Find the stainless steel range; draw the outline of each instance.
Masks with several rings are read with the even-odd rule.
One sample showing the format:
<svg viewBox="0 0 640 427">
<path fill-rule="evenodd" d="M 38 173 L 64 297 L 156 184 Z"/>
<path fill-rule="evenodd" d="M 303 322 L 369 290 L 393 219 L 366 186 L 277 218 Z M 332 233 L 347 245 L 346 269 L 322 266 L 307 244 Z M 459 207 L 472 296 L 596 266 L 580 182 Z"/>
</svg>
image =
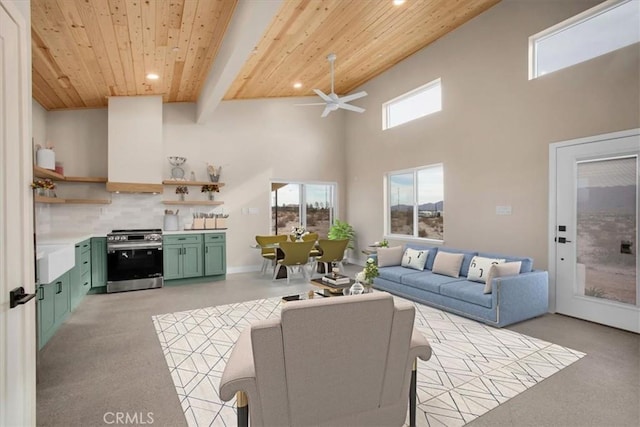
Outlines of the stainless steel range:
<svg viewBox="0 0 640 427">
<path fill-rule="evenodd" d="M 142 229 L 138 230 L 114 230 L 107 235 L 107 293 L 144 289 L 163 287 L 163 264 L 162 231 L 158 229 Z"/>
</svg>

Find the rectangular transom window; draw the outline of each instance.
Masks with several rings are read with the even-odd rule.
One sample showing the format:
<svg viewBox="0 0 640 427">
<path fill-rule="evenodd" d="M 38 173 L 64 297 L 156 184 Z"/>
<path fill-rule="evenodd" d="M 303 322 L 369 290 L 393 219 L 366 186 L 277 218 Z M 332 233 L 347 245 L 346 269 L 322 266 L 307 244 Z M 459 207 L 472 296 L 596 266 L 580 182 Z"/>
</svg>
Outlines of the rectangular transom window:
<svg viewBox="0 0 640 427">
<path fill-rule="evenodd" d="M 609 0 L 530 37 L 529 42 L 529 80 L 533 79 L 549 73 L 563 69 L 635 43 L 640 42 L 640 0 Z"/>
<path fill-rule="evenodd" d="M 443 164 L 437 164 L 412 169 L 387 173 L 386 178 L 387 190 L 386 211 L 387 221 L 385 234 L 400 236 L 407 236 L 442 241 L 444 232 L 444 201 Z"/>
<path fill-rule="evenodd" d="M 383 123 L 383 130 L 389 129 L 416 119 L 442 110 L 441 98 L 441 80 L 437 79 L 433 81 L 384 103 L 382 107 Z"/>
</svg>

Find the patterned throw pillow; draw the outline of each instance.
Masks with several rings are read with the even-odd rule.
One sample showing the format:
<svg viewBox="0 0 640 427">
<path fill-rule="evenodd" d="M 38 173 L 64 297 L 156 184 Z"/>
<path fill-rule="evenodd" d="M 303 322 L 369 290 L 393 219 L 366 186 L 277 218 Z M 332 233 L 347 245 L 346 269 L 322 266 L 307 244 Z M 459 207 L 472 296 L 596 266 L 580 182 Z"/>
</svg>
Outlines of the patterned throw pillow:
<svg viewBox="0 0 640 427">
<path fill-rule="evenodd" d="M 423 271 L 425 266 L 429 251 L 427 250 L 418 250 L 410 248 L 407 248 L 404 253 L 403 258 L 402 256 L 401 266 L 422 271 Z"/>
<path fill-rule="evenodd" d="M 486 258 L 487 257 L 474 256 L 470 264 L 469 270 L 467 276 L 468 280 L 482 283 L 486 283 L 487 276 L 492 265 L 504 263 L 506 259 Z"/>
<path fill-rule="evenodd" d="M 434 273 L 452 277 L 457 278 L 459 277 L 461 267 L 464 258 L 464 254 L 459 254 L 442 251 L 438 251 L 435 258 L 433 265 L 432 272 Z"/>
<path fill-rule="evenodd" d="M 492 280 L 497 277 L 514 276 L 520 274 L 521 264 L 521 260 L 516 262 L 511 262 L 499 264 L 492 265 L 489 272 L 485 286 L 484 291 L 485 294 L 492 293 Z"/>
</svg>

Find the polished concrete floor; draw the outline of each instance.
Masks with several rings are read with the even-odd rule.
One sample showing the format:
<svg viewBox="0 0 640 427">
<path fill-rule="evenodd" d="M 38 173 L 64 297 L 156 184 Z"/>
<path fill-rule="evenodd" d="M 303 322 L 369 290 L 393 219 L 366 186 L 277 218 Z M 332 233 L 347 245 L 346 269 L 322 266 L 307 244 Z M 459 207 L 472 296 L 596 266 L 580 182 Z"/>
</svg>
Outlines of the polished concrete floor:
<svg viewBox="0 0 640 427">
<path fill-rule="evenodd" d="M 72 426 L 115 425 L 119 416 L 121 423 L 166 426 L 182 426 L 186 423 L 151 320 L 152 315 L 295 293 L 310 289 L 302 279 L 272 281 L 268 275 L 260 276 L 258 272 L 229 275 L 225 281 L 116 294 L 88 295 L 67 321 L 39 354 L 37 401 L 37 425 Z M 640 426 L 640 335 L 627 332 L 563 316 L 551 314 L 515 325 L 509 329 L 587 353 L 584 358 L 470 423 L 474 426 Z M 354 274 L 356 266 L 347 266 L 347 272 Z"/>
</svg>

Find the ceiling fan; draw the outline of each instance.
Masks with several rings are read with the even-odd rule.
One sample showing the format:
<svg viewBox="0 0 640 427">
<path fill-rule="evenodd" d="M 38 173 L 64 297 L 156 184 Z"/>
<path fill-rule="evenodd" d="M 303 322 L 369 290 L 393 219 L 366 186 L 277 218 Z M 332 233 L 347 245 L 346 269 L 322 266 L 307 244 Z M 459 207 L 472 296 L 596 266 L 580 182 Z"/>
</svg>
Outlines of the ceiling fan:
<svg viewBox="0 0 640 427">
<path fill-rule="evenodd" d="M 363 108 L 348 104 L 348 102 L 367 96 L 367 91 L 361 91 L 354 94 L 343 96 L 341 97 L 336 94 L 334 90 L 334 63 L 336 59 L 336 54 L 332 53 L 327 56 L 327 60 L 331 63 L 331 91 L 328 95 L 317 89 L 313 89 L 316 94 L 326 102 L 319 103 L 297 104 L 302 106 L 315 105 L 326 105 L 321 117 L 325 118 L 331 112 L 339 109 L 343 109 L 360 113 L 364 112 L 366 110 Z"/>
</svg>

